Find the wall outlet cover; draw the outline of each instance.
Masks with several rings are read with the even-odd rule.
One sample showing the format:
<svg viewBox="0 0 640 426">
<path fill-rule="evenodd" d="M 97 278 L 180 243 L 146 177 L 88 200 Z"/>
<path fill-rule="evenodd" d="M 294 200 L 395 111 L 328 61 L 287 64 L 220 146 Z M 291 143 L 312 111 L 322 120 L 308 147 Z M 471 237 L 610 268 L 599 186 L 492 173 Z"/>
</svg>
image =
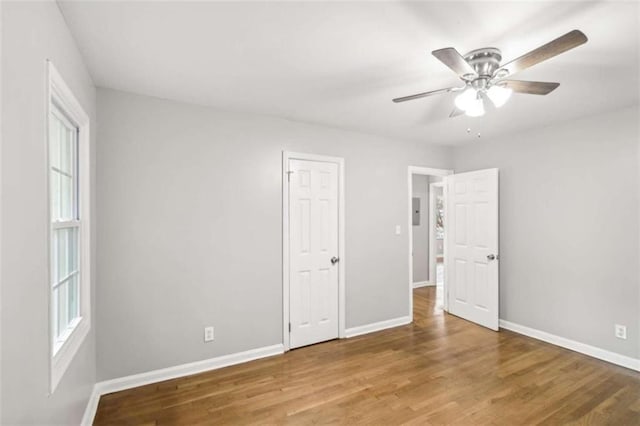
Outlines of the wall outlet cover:
<svg viewBox="0 0 640 426">
<path fill-rule="evenodd" d="M 626 339 L 627 337 L 627 333 L 626 326 L 618 324 L 615 324 L 614 330 L 615 336 L 616 337 L 620 339 Z"/>
<path fill-rule="evenodd" d="M 209 342 L 214 340 L 214 327 L 212 326 L 208 326 L 210 327 L 205 327 L 204 332 L 204 340 L 205 342 Z"/>
</svg>

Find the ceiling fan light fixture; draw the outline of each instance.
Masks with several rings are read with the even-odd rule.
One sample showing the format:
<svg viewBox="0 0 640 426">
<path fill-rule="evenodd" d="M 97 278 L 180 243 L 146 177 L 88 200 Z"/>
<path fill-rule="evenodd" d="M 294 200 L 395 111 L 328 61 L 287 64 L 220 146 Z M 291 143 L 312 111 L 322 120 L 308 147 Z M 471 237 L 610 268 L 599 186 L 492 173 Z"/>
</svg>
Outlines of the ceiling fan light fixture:
<svg viewBox="0 0 640 426">
<path fill-rule="evenodd" d="M 396 103 L 427 97 L 438 94 L 463 91 L 455 99 L 455 108 L 448 117 L 456 117 L 465 114 L 471 117 L 478 117 L 485 114 L 485 96 L 497 108 L 503 106 L 511 96 L 512 92 L 535 95 L 547 95 L 558 87 L 561 83 L 533 81 L 511 80 L 511 76 L 532 66 L 557 56 L 567 51 L 586 43 L 588 39 L 584 33 L 579 30 L 573 30 L 507 63 L 502 63 L 502 54 L 499 49 L 492 47 L 486 47 L 470 51 L 464 56 L 453 47 L 438 49 L 431 52 L 440 62 L 456 73 L 465 86 L 461 87 L 450 87 L 392 99 Z"/>
<path fill-rule="evenodd" d="M 469 87 L 460 94 L 455 98 L 455 104 L 458 109 L 465 111 L 467 111 L 477 99 L 477 91 L 473 88 Z"/>
<path fill-rule="evenodd" d="M 467 109 L 465 110 L 465 114 L 470 117 L 479 117 L 484 115 L 485 111 L 484 107 L 484 103 L 481 97 L 477 96 L 469 105 Z"/>
<path fill-rule="evenodd" d="M 512 89 L 494 85 L 487 90 L 487 95 L 494 105 L 498 108 L 502 106 L 507 102 L 511 95 L 513 91 Z"/>
</svg>

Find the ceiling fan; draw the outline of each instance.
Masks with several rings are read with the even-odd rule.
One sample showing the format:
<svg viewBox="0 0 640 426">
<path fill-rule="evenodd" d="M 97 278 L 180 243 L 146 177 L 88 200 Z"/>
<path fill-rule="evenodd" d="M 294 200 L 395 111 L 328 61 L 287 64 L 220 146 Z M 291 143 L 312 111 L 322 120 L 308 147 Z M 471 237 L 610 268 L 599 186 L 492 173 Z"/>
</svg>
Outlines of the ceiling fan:
<svg viewBox="0 0 640 426">
<path fill-rule="evenodd" d="M 511 75 L 551 58 L 587 42 L 585 34 L 578 30 L 574 30 L 503 65 L 499 64 L 502 59 L 501 51 L 496 48 L 483 48 L 474 50 L 463 56 L 454 48 L 450 47 L 436 50 L 432 52 L 434 56 L 454 71 L 465 84 L 461 87 L 451 87 L 412 95 L 393 99 L 397 103 L 444 93 L 461 92 L 455 99 L 455 107 L 449 117 L 453 117 L 465 114 L 472 117 L 484 116 L 485 110 L 484 105 L 487 98 L 497 107 L 504 105 L 513 92 L 540 95 L 546 95 L 558 87 L 560 83 L 514 80 L 508 79 Z"/>
</svg>

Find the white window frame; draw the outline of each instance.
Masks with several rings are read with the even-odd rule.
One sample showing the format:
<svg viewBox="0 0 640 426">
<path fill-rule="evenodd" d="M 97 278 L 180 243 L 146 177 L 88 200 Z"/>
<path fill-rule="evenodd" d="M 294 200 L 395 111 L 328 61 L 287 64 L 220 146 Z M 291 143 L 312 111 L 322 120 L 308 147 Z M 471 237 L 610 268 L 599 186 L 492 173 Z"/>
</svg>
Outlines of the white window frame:
<svg viewBox="0 0 640 426">
<path fill-rule="evenodd" d="M 49 332 L 50 390 L 52 394 L 91 329 L 91 258 L 90 189 L 90 124 L 88 116 L 52 63 L 48 60 L 48 90 L 46 104 L 46 133 L 47 183 L 48 205 L 47 209 L 48 239 L 47 244 L 49 264 L 48 280 L 46 284 L 49 302 Z M 53 230 L 57 225 L 51 222 L 51 193 L 50 184 L 51 166 L 49 152 L 49 126 L 54 104 L 69 118 L 78 129 L 77 142 L 78 157 L 77 162 L 77 179 L 79 199 L 77 203 L 79 221 L 78 262 L 80 274 L 79 279 L 79 317 L 70 325 L 63 342 L 55 341 L 53 312 L 54 312 L 53 298 L 51 257 Z"/>
</svg>

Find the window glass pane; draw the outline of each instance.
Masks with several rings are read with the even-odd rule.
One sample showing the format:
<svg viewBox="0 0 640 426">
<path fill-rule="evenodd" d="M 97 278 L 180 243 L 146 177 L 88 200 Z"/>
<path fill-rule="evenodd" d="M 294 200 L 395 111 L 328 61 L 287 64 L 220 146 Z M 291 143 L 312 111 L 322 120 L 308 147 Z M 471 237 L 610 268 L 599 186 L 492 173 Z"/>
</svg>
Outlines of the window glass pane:
<svg viewBox="0 0 640 426">
<path fill-rule="evenodd" d="M 52 114 L 50 124 L 50 136 L 49 143 L 50 141 L 49 149 L 50 161 L 51 167 L 60 168 L 60 139 L 61 131 L 60 129 L 61 125 L 60 121 L 56 116 Z"/>
<path fill-rule="evenodd" d="M 58 312 L 59 288 L 54 288 L 52 298 L 53 303 L 52 304 L 52 316 L 54 320 L 53 323 L 53 329 L 54 327 L 53 334 L 56 339 L 59 334 L 58 323 Z"/>
<path fill-rule="evenodd" d="M 58 332 L 56 337 L 58 337 L 64 332 L 68 325 L 68 282 L 65 282 L 58 287 L 58 310 L 57 324 Z"/>
<path fill-rule="evenodd" d="M 79 300 L 78 281 L 79 275 L 75 275 L 69 280 L 68 287 L 68 316 L 69 322 L 73 320 L 79 316 Z"/>
<path fill-rule="evenodd" d="M 69 141 L 71 149 L 69 161 L 70 161 L 70 173 L 72 177 L 72 188 L 71 207 L 70 216 L 74 219 L 79 219 L 79 210 L 78 206 L 79 194 L 78 165 L 78 141 L 77 139 L 78 135 L 77 130 L 75 127 L 69 130 Z"/>
<path fill-rule="evenodd" d="M 77 178 L 77 129 L 59 110 L 55 109 L 51 115 L 50 128 L 50 147 L 51 179 L 52 221 L 66 221 L 78 218 L 76 205 L 78 197 Z"/>
<path fill-rule="evenodd" d="M 69 248 L 68 228 L 63 228 L 61 229 L 57 229 L 53 232 L 56 249 L 54 253 L 54 264 L 56 265 L 57 275 L 54 283 L 58 283 L 69 274 Z"/>
<path fill-rule="evenodd" d="M 60 220 L 69 220 L 74 219 L 74 196 L 73 179 L 70 177 L 63 174 L 59 174 L 61 191 L 60 198 Z"/>
<path fill-rule="evenodd" d="M 60 148 L 60 169 L 64 172 L 73 175 L 72 161 L 73 153 L 73 129 L 70 128 L 63 124 L 60 128 L 61 133 Z"/>
<path fill-rule="evenodd" d="M 78 228 L 67 228 L 68 244 L 68 269 L 69 273 L 73 272 L 78 270 L 78 259 L 79 255 L 78 248 Z"/>
<path fill-rule="evenodd" d="M 50 178 L 51 192 L 51 217 L 52 221 L 64 221 L 77 219 L 75 204 L 75 194 L 76 190 L 73 178 L 52 169 Z"/>
<path fill-rule="evenodd" d="M 61 198 L 60 189 L 60 175 L 57 171 L 52 171 L 50 179 L 51 191 L 51 215 L 52 221 L 56 221 L 60 219 L 60 196 Z"/>
</svg>

